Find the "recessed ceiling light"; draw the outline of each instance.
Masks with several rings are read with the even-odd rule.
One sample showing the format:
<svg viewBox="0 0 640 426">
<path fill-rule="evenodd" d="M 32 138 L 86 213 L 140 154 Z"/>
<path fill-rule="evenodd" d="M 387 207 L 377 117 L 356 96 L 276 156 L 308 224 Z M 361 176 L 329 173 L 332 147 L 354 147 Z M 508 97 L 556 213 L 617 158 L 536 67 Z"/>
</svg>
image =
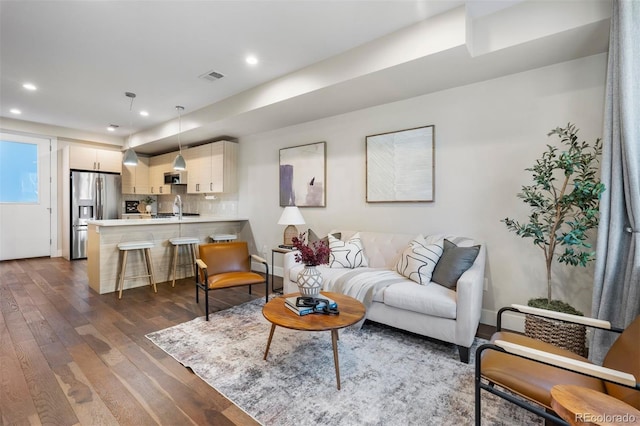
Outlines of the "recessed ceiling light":
<svg viewBox="0 0 640 426">
<path fill-rule="evenodd" d="M 28 90 L 33 91 L 37 90 L 37 88 L 34 84 L 30 83 L 27 82 L 22 85 L 23 88 Z"/>
<path fill-rule="evenodd" d="M 110 124 L 107 129 L 108 131 L 112 132 L 116 130 L 119 126 L 114 124 Z"/>
<path fill-rule="evenodd" d="M 252 55 L 248 55 L 250 56 L 247 56 L 245 60 L 246 60 L 247 64 L 252 65 L 256 65 L 258 62 L 258 58 Z"/>
<path fill-rule="evenodd" d="M 12 108 L 11 110 L 10 108 L 10 112 L 13 114 L 14 114 L 18 115 L 22 113 L 21 110 L 20 110 L 16 108 Z"/>
<path fill-rule="evenodd" d="M 149 112 L 144 110 L 143 110 L 138 113 L 142 116 L 146 117 L 149 116 Z"/>
</svg>

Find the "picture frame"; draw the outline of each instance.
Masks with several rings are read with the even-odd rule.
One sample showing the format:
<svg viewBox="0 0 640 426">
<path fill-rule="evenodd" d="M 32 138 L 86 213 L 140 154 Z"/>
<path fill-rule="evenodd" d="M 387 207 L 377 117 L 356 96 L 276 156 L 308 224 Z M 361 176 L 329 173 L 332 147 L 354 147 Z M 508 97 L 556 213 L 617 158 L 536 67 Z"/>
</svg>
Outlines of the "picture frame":
<svg viewBox="0 0 640 426">
<path fill-rule="evenodd" d="M 315 207 L 326 207 L 326 141 L 279 149 L 279 176 L 280 206 Z"/>
<path fill-rule="evenodd" d="M 434 179 L 435 171 L 435 125 L 430 125 L 421 127 L 366 136 L 366 202 L 371 203 L 394 202 L 433 202 L 435 189 Z"/>
</svg>

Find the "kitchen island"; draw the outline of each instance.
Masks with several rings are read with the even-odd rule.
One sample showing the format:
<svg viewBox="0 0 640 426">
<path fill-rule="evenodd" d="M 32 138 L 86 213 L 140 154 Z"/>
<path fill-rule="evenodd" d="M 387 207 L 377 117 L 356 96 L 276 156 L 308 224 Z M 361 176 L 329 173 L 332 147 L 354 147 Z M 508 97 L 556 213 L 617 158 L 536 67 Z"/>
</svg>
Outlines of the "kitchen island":
<svg viewBox="0 0 640 426">
<path fill-rule="evenodd" d="M 87 267 L 90 287 L 101 294 L 115 292 L 116 286 L 119 252 L 117 245 L 122 242 L 137 241 L 152 241 L 156 244 L 151 250 L 152 261 L 157 284 L 169 281 L 172 257 L 172 246 L 168 239 L 176 237 L 197 237 L 202 244 L 211 242 L 210 235 L 219 234 L 238 234 L 238 240 L 248 241 L 250 253 L 257 253 L 248 220 L 244 218 L 229 218 L 200 216 L 179 218 L 93 220 L 88 222 Z M 127 265 L 127 276 L 140 276 L 146 274 L 142 253 L 131 253 Z M 147 277 L 125 280 L 124 289 L 150 285 Z M 176 279 L 192 276 L 192 268 L 187 266 L 177 267 Z M 191 260 L 186 250 L 181 250 L 178 263 L 186 263 Z"/>
</svg>

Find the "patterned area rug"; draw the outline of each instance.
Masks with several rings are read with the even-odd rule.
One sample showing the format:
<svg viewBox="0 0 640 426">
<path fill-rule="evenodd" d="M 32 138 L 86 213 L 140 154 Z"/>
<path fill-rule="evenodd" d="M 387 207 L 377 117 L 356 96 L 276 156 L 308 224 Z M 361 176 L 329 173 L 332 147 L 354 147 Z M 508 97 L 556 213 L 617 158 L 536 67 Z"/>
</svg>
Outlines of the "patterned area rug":
<svg viewBox="0 0 640 426">
<path fill-rule="evenodd" d="M 263 299 L 258 300 L 212 314 L 209 322 L 201 318 L 147 335 L 149 339 L 264 425 L 468 425 L 474 422 L 474 366 L 460 363 L 455 346 L 434 341 L 368 322 L 358 331 L 347 329 L 341 330 L 338 347 L 342 389 L 337 391 L 330 332 L 302 332 L 276 327 L 267 362 L 262 360 L 271 324 L 262 316 Z M 483 391 L 483 425 L 541 425 L 540 419 L 524 410 Z"/>
</svg>

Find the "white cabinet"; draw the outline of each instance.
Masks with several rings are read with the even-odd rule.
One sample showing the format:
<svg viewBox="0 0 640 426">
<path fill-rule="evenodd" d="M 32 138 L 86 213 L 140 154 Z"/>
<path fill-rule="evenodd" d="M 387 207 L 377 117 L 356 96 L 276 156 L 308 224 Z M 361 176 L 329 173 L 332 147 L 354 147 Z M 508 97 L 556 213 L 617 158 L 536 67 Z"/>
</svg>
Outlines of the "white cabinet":
<svg viewBox="0 0 640 426">
<path fill-rule="evenodd" d="M 208 184 L 208 178 L 210 163 L 210 159 L 211 149 L 210 144 L 207 144 L 187 149 L 183 153 L 184 157 L 185 157 L 187 173 L 187 193 L 203 193 L 205 188 L 205 180 Z"/>
<path fill-rule="evenodd" d="M 149 218 L 150 216 L 149 214 L 145 214 L 139 213 L 141 214 L 124 214 L 122 215 L 122 219 L 138 219 Z"/>
<path fill-rule="evenodd" d="M 106 172 L 122 173 L 122 153 L 118 151 L 76 146 L 70 146 L 69 151 L 69 165 L 70 169 L 103 171 Z"/>
<path fill-rule="evenodd" d="M 216 142 L 188 149 L 185 153 L 185 157 L 187 165 L 187 193 L 191 193 L 195 194 L 233 192 L 237 190 L 237 162 L 238 144 L 227 141 Z"/>
<path fill-rule="evenodd" d="M 149 180 L 149 165 L 150 159 L 147 157 L 138 156 L 138 163 L 136 166 L 122 165 L 122 194 L 150 194 L 151 190 Z"/>
<path fill-rule="evenodd" d="M 149 163 L 149 176 L 150 194 L 171 194 L 171 185 L 164 182 L 164 176 L 165 172 L 172 172 L 172 164 L 178 152 L 174 152 L 151 157 Z"/>
</svg>

